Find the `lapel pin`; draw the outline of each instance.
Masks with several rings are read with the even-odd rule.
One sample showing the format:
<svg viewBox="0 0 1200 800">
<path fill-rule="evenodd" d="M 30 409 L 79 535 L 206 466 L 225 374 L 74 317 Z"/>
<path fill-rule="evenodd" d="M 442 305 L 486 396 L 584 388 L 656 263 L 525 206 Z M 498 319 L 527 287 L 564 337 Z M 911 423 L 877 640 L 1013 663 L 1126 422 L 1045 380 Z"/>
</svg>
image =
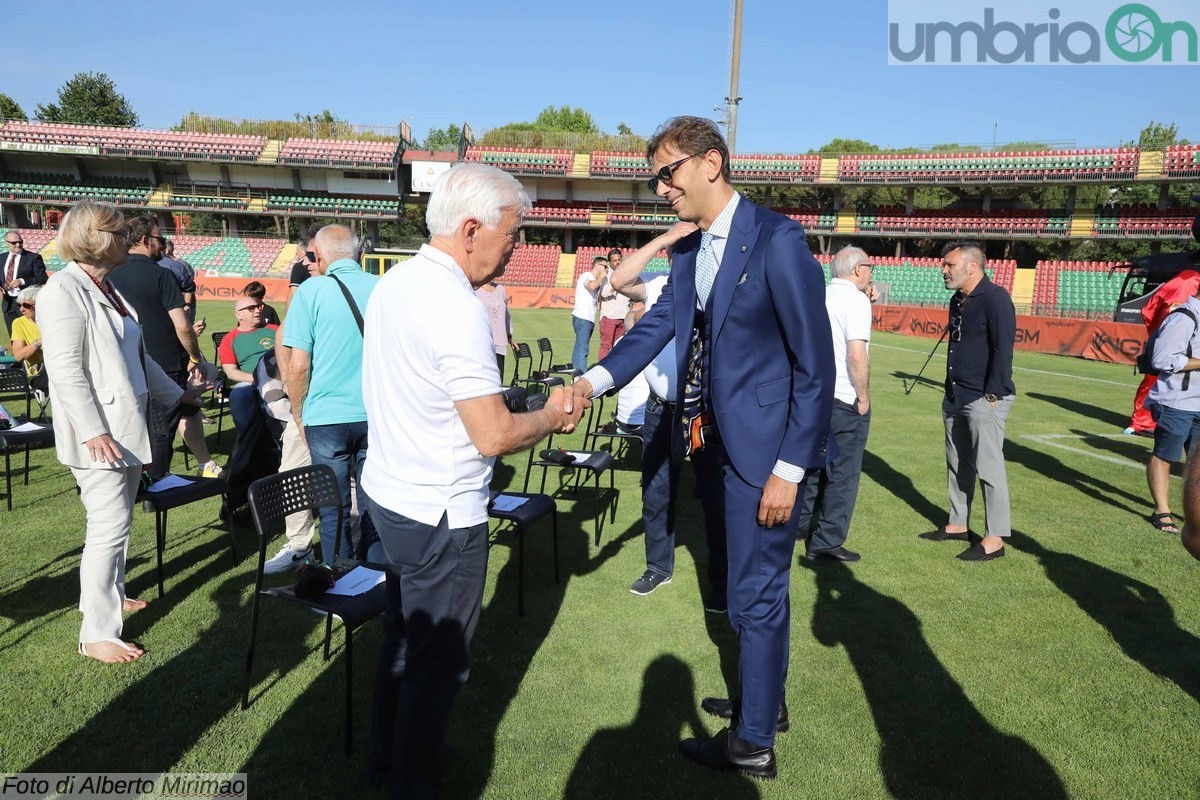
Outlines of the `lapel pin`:
<svg viewBox="0 0 1200 800">
<path fill-rule="evenodd" d="M 740 247 L 740 252 L 744 253 L 748 251 L 748 246 L 744 244 Z"/>
</svg>

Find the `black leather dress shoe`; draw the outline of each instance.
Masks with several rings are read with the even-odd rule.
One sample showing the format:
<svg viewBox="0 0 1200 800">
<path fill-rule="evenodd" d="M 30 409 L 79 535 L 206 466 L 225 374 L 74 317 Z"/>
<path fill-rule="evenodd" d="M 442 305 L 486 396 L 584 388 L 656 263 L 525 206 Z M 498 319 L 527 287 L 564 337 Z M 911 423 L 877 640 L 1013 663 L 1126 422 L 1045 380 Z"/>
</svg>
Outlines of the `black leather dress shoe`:
<svg viewBox="0 0 1200 800">
<path fill-rule="evenodd" d="M 711 697 L 702 698 L 701 705 L 702 710 L 711 715 L 727 720 L 734 720 L 734 702 L 741 703 L 739 698 L 731 699 Z M 790 727 L 788 711 L 786 701 L 781 704 L 777 720 L 777 733 L 783 733 L 788 731 Z"/>
<path fill-rule="evenodd" d="M 686 739 L 680 743 L 680 749 L 685 756 L 702 765 L 713 769 L 724 770 L 735 770 L 748 776 L 770 780 L 777 778 L 777 764 L 773 747 L 759 748 L 739 738 L 727 728 L 710 739 Z"/>
<path fill-rule="evenodd" d="M 834 560 L 844 562 L 855 562 L 861 559 L 861 554 L 849 550 L 841 546 L 829 549 L 808 551 L 805 556 L 810 560 Z"/>
<path fill-rule="evenodd" d="M 917 535 L 922 539 L 939 542 L 946 541 L 969 541 L 972 531 L 951 533 L 942 527 L 935 530 Z"/>
</svg>

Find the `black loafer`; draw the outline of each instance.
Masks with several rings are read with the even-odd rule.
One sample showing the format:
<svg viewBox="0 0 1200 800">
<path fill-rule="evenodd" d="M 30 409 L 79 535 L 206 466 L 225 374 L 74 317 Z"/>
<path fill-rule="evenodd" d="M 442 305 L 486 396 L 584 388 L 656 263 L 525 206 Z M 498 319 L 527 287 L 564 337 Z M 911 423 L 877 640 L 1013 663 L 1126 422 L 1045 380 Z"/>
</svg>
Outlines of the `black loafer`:
<svg viewBox="0 0 1200 800">
<path fill-rule="evenodd" d="M 681 752 L 690 759 L 706 767 L 719 770 L 734 770 L 752 777 L 773 781 L 777 776 L 777 763 L 773 747 L 759 748 L 739 738 L 727 728 L 710 739 L 686 739 L 680 743 Z"/>
<path fill-rule="evenodd" d="M 727 720 L 734 720 L 734 700 L 724 698 L 706 697 L 701 700 L 701 709 L 712 716 Z M 783 733 L 788 731 L 790 727 L 789 715 L 785 700 L 780 706 L 776 729 L 777 733 Z M 736 701 L 740 703 L 740 698 Z"/>
<path fill-rule="evenodd" d="M 862 559 L 860 554 L 840 546 L 834 548 L 823 550 L 807 551 L 805 557 L 810 560 L 833 560 L 843 562 L 856 562 Z"/>
<path fill-rule="evenodd" d="M 999 558 L 1004 557 L 1006 548 L 1004 546 L 993 552 L 989 553 L 985 551 L 981 543 L 976 543 L 956 557 L 960 560 L 974 562 L 983 562 Z"/>
<path fill-rule="evenodd" d="M 919 537 L 926 540 L 938 542 L 947 541 L 969 541 L 971 532 L 951 533 L 947 532 L 943 526 L 935 530 L 920 534 Z"/>
</svg>

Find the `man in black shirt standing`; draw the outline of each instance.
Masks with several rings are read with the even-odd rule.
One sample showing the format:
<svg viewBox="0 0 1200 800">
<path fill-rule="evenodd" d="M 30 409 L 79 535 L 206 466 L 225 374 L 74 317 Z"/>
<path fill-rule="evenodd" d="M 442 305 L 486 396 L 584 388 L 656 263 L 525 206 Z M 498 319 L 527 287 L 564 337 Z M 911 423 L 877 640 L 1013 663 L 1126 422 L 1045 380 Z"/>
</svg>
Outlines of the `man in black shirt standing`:
<svg viewBox="0 0 1200 800">
<path fill-rule="evenodd" d="M 158 265 L 164 240 L 155 221 L 146 215 L 127 219 L 125 229 L 129 260 L 111 274 L 110 280 L 136 313 L 142 332 L 146 355 L 153 360 L 182 388 L 186 389 L 190 377 L 197 383 L 203 382 L 202 359 L 196 335 L 184 309 L 183 295 L 173 273 Z M 184 440 L 203 467 L 205 477 L 215 477 L 222 472 L 212 459 L 206 443 L 196 406 L 178 406 L 168 409 L 152 401 L 152 412 L 155 416 L 153 451 L 154 460 L 150 473 L 156 480 L 170 471 L 175 431 L 184 418 Z"/>
<path fill-rule="evenodd" d="M 957 557 L 965 561 L 985 561 L 1004 556 L 1004 538 L 1011 534 L 1010 506 L 1003 450 L 1006 420 L 1015 398 L 1012 369 L 1016 322 L 1013 302 L 1006 291 L 986 277 L 986 260 L 981 246 L 974 241 L 952 242 L 943 249 L 942 272 L 946 288 L 956 290 L 949 304 L 949 346 L 943 408 L 950 511 L 948 525 L 920 536 L 932 541 L 972 541 L 968 523 L 977 479 L 983 486 L 987 534 Z"/>
</svg>

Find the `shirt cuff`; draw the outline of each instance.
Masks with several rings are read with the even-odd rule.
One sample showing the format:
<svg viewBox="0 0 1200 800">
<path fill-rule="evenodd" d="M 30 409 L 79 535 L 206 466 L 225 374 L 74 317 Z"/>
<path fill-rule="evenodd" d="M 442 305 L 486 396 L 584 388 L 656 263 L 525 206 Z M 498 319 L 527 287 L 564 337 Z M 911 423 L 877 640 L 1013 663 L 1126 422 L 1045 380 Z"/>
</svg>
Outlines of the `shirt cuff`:
<svg viewBox="0 0 1200 800">
<path fill-rule="evenodd" d="M 611 375 L 607 369 L 600 366 L 595 366 L 583 374 L 580 378 L 588 381 L 593 390 L 593 397 L 597 397 L 602 395 L 614 388 L 615 383 Z"/>
<path fill-rule="evenodd" d="M 792 483 L 800 483 L 803 479 L 806 473 L 804 468 L 786 462 L 778 459 L 772 471 L 772 474 Z"/>
</svg>

